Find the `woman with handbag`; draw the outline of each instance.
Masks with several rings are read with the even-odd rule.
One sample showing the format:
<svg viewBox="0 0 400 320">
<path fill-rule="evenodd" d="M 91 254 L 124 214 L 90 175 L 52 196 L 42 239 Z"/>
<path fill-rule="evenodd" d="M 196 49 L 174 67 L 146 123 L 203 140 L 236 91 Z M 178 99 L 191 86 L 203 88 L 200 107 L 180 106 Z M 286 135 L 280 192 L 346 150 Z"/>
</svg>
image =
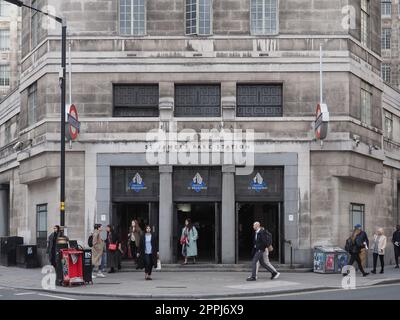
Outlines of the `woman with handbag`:
<svg viewBox="0 0 400 320">
<path fill-rule="evenodd" d="M 119 252 L 121 249 L 121 243 L 117 233 L 116 233 L 111 225 L 107 225 L 107 229 L 106 227 L 107 233 L 106 243 L 107 255 L 107 264 L 110 269 L 109 273 L 114 273 L 119 264 Z"/>
<path fill-rule="evenodd" d="M 145 280 L 152 280 L 151 276 L 153 267 L 157 265 L 157 261 L 159 257 L 158 246 L 158 242 L 155 235 L 151 232 L 151 228 L 148 224 L 145 228 L 145 234 L 141 237 L 140 244 L 140 254 L 139 259 L 141 260 L 140 265 L 145 267 Z"/>
<path fill-rule="evenodd" d="M 183 264 L 186 265 L 188 264 L 187 260 L 189 256 L 193 258 L 193 261 L 194 265 L 196 261 L 195 259 L 198 253 L 197 252 L 197 247 L 198 233 L 196 229 L 192 224 L 191 219 L 186 219 L 185 222 L 185 226 L 182 230 L 180 244 L 181 242 L 182 248 L 182 255 L 183 255 L 185 259 Z"/>
<path fill-rule="evenodd" d="M 384 234 L 384 232 L 383 228 L 378 228 L 377 232 L 374 235 L 374 240 L 372 248 L 373 248 L 373 269 L 370 273 L 376 274 L 376 270 L 378 257 L 379 257 L 381 266 L 381 270 L 380 273 L 383 274 L 384 272 L 384 259 L 385 251 L 387 243 L 387 238 Z"/>
</svg>

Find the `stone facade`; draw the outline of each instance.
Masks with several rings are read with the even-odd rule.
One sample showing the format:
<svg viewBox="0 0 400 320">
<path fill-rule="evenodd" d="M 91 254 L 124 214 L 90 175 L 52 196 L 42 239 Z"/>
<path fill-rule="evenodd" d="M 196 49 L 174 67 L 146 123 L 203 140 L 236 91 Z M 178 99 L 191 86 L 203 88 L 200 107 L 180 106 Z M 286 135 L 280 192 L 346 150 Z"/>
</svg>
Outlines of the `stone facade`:
<svg viewBox="0 0 400 320">
<path fill-rule="evenodd" d="M 362 204 L 365 209 L 364 226 L 371 236 L 377 226 L 383 226 L 388 236 L 399 219 L 400 154 L 398 147 L 400 140 L 398 118 L 394 121 L 394 136 L 384 140 L 383 107 L 399 117 L 399 93 L 386 87 L 380 79 L 380 5 L 371 0 L 371 43 L 366 47 L 360 43 L 360 1 L 307 1 L 297 0 L 279 1 L 278 35 L 252 36 L 250 30 L 250 0 L 213 0 L 213 35 L 206 37 L 184 36 L 184 0 L 146 0 L 146 37 L 120 36 L 119 31 L 118 1 L 49 0 L 47 4 L 66 17 L 72 52 L 72 84 L 73 102 L 78 108 L 81 130 L 78 140 L 67 146 L 66 191 L 66 222 L 70 238 L 77 239 L 83 244 L 95 222 L 112 223 L 114 209 L 110 193 L 111 183 L 110 171 L 113 166 L 146 166 L 146 132 L 159 127 L 167 131 L 189 129 L 254 129 L 256 142 L 255 164 L 261 166 L 284 166 L 284 199 L 281 204 L 282 216 L 280 237 L 283 255 L 280 262 L 289 263 L 290 252 L 284 240 L 290 240 L 294 249 L 294 263 L 312 265 L 312 248 L 317 245 L 343 245 L 351 229 L 350 208 L 351 203 Z M 37 47 L 32 48 L 29 41 L 22 41 L 23 59 L 19 90 L 1 103 L 0 109 L 11 126 L 12 134 L 8 145 L 1 142 L 0 181 L 8 191 L 9 204 L 2 205 L 9 214 L 8 234 L 23 235 L 26 243 L 36 243 L 35 209 L 37 204 L 48 203 L 48 229 L 58 221 L 59 175 L 59 89 L 58 80 L 60 31 L 58 27 L 41 32 Z M 175 84 L 219 84 L 221 89 L 221 117 L 174 118 Z M 136 118 L 113 117 L 113 88 L 114 84 L 158 84 L 160 117 Z M 236 117 L 237 83 L 282 84 L 283 114 L 278 117 Z M 222 170 L 221 231 L 221 263 L 234 263 L 238 261 L 235 215 L 235 166 L 218 163 Z M 174 203 L 172 187 L 174 164 L 160 165 L 159 235 L 163 262 L 173 262 Z M 324 49 L 324 99 L 329 107 L 330 117 L 329 134 L 323 144 L 315 140 L 313 127 L 316 106 L 319 101 L 319 47 L 322 42 Z M 361 123 L 361 89 L 367 87 L 371 95 L 371 124 Z M 28 123 L 28 87 L 37 82 L 36 124 Z M 353 4 L 356 12 L 356 29 L 344 30 L 342 7 Z M 18 141 L 24 142 L 24 148 L 15 153 L 11 147 Z M 29 27 L 22 29 L 22 39 L 30 39 Z M 6 121 L 1 120 L 0 131 L 6 130 Z M 23 21 L 29 22 L 28 12 L 23 13 Z M 393 258 L 388 252 L 388 262 Z"/>
</svg>

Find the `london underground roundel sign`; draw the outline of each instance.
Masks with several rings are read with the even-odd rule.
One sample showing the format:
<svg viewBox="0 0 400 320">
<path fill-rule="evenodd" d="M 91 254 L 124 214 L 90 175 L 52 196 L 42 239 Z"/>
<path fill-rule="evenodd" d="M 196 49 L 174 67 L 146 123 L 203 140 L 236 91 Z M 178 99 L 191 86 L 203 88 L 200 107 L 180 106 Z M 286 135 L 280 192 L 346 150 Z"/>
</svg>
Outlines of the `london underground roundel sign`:
<svg viewBox="0 0 400 320">
<path fill-rule="evenodd" d="M 77 110 L 74 104 L 73 103 L 70 107 L 70 109 L 68 115 L 68 121 L 69 133 L 72 140 L 74 140 L 77 138 L 80 128 L 80 123 L 78 120 L 78 115 Z"/>
<path fill-rule="evenodd" d="M 328 132 L 329 116 L 328 108 L 326 104 L 322 103 L 317 105 L 316 114 L 316 118 L 314 128 L 315 132 L 315 136 L 317 140 L 322 140 L 326 138 Z"/>
</svg>

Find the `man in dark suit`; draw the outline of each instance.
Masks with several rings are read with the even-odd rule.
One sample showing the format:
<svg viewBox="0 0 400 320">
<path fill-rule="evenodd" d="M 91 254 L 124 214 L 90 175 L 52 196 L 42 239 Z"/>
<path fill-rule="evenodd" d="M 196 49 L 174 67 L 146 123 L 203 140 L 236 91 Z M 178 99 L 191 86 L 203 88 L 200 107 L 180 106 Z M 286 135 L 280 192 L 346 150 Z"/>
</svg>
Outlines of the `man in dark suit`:
<svg viewBox="0 0 400 320">
<path fill-rule="evenodd" d="M 252 262 L 252 275 L 246 279 L 249 281 L 256 281 L 257 262 L 259 262 L 261 266 L 268 270 L 271 274 L 271 279 L 276 279 L 280 274 L 270 268 L 264 261 L 263 254 L 265 250 L 268 250 L 268 248 L 271 244 L 272 240 L 268 235 L 265 230 L 261 229 L 260 223 L 256 221 L 253 225 L 254 232 L 252 254 L 253 257 Z"/>
</svg>

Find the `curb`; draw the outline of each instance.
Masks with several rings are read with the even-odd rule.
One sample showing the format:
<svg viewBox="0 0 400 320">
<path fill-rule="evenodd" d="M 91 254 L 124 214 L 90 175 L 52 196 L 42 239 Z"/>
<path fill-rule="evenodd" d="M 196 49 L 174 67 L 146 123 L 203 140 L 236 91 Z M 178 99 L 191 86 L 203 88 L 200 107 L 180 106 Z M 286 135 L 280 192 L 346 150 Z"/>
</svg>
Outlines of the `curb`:
<svg viewBox="0 0 400 320">
<path fill-rule="evenodd" d="M 125 294 L 127 295 L 119 294 L 87 293 L 81 292 L 70 292 L 59 290 L 51 290 L 40 288 L 14 287 L 0 284 L 0 287 L 12 289 L 33 291 L 74 296 L 86 296 L 95 297 L 114 298 L 145 299 L 162 299 L 166 300 L 177 299 L 187 299 L 191 300 L 204 299 L 233 298 L 253 297 L 262 296 L 270 296 L 297 293 L 341 289 L 340 287 L 333 287 L 327 286 L 291 289 L 264 292 L 266 291 L 221 294 L 171 294 L 147 294 L 139 295 Z M 389 279 L 387 280 L 383 280 L 370 285 L 360 286 L 357 288 L 370 287 L 380 285 L 400 283 L 400 279 Z"/>
</svg>

